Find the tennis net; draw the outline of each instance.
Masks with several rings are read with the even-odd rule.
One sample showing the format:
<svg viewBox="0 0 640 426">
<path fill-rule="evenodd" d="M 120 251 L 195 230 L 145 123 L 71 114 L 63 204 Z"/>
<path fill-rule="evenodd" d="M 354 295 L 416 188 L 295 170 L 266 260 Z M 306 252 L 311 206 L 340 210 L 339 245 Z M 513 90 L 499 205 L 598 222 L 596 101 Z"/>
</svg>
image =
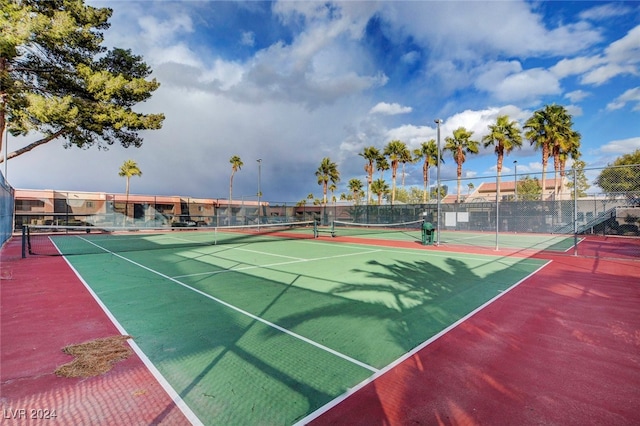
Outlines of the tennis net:
<svg viewBox="0 0 640 426">
<path fill-rule="evenodd" d="M 67 255 L 90 254 L 167 249 L 176 249 L 200 246 L 210 246 L 220 244 L 240 244 L 256 242 L 312 238 L 316 236 L 315 221 L 299 221 L 298 222 L 276 223 L 219 227 L 186 227 L 139 228 L 117 227 L 73 226 L 24 225 L 22 236 L 22 256 L 33 255 Z"/>
<path fill-rule="evenodd" d="M 413 238 L 420 239 L 420 231 L 424 220 L 419 220 L 395 223 L 360 223 L 334 220 L 332 224 L 332 235 L 339 236 L 364 236 L 381 237 L 385 235 L 391 236 L 394 234 L 400 233 Z"/>
</svg>

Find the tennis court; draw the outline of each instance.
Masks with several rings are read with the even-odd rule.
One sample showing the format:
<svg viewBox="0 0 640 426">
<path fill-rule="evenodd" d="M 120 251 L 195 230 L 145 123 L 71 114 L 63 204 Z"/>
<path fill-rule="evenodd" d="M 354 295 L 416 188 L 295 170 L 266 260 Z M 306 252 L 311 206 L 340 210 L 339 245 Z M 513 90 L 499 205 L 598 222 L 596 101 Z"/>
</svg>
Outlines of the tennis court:
<svg viewBox="0 0 640 426">
<path fill-rule="evenodd" d="M 367 246 L 313 238 L 311 230 L 300 230 L 290 235 L 274 233 L 254 239 L 234 233 L 176 232 L 166 235 L 127 234 L 110 236 L 87 234 L 52 237 L 53 243 L 75 254 L 66 259 L 125 334 L 134 335 L 134 344 L 166 383 L 167 390 L 192 422 L 208 424 L 291 424 L 303 420 L 328 404 L 372 380 L 451 327 L 544 266 L 545 260 L 429 251 L 416 244 L 416 249 Z"/>
</svg>

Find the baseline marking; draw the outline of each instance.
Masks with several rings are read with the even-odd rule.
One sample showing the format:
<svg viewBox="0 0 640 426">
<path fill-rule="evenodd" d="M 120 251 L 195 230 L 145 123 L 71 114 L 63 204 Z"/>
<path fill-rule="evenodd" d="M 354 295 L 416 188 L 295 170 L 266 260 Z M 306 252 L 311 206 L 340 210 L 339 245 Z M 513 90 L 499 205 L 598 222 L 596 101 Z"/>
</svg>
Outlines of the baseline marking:
<svg viewBox="0 0 640 426">
<path fill-rule="evenodd" d="M 133 339 L 127 339 L 127 343 L 129 344 L 140 359 L 169 396 L 176 406 L 182 412 L 192 425 L 199 426 L 205 426 L 202 422 L 186 403 L 178 393 L 159 371 Z M 64 255 L 63 257 L 65 261 L 103 311 L 122 335 L 130 335 L 119 322 L 84 279 L 80 274 L 68 260 Z"/>
<path fill-rule="evenodd" d="M 454 323 L 450 325 L 423 343 L 377 372 L 354 387 L 349 389 L 343 394 L 307 416 L 295 423 L 294 426 L 303 426 L 320 416 L 346 399 L 360 389 L 364 387 L 417 353 L 464 322 L 489 305 L 493 303 L 519 285 L 527 279 L 537 273 L 553 261 L 550 260 L 537 269 L 488 301 Z"/>
</svg>

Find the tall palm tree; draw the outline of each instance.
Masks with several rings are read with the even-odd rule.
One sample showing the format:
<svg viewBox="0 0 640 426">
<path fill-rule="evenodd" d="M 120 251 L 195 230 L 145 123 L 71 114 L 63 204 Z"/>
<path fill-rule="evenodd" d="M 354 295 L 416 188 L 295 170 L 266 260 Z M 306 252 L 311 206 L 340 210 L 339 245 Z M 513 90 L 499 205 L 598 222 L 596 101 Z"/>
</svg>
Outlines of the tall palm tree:
<svg viewBox="0 0 640 426">
<path fill-rule="evenodd" d="M 575 131 L 570 126 L 564 129 L 565 133 L 554 145 L 553 151 L 554 159 L 554 181 L 555 185 L 554 188 L 556 195 L 559 194 L 558 181 L 558 173 L 561 177 L 560 182 L 564 182 L 564 178 L 566 174 L 566 163 L 568 159 L 577 160 L 580 158 L 581 154 L 579 150 L 581 136 L 579 132 Z"/>
<path fill-rule="evenodd" d="M 359 200 L 362 193 L 363 184 L 362 181 L 356 178 L 353 178 L 349 180 L 348 184 L 348 188 L 351 192 L 356 203 L 357 205 L 359 202 Z"/>
<path fill-rule="evenodd" d="M 373 193 L 377 195 L 378 201 L 378 205 L 382 204 L 382 196 L 388 194 L 390 190 L 388 184 L 382 179 L 378 179 L 372 183 L 372 189 Z"/>
<path fill-rule="evenodd" d="M 415 161 L 410 150 L 407 147 L 402 153 L 400 160 L 401 165 L 402 163 L 402 179 L 401 183 L 403 188 L 405 187 L 405 179 L 406 175 L 405 171 L 405 167 L 407 163 L 414 163 Z"/>
<path fill-rule="evenodd" d="M 329 157 L 324 157 L 321 163 L 315 174 L 318 178 L 317 181 L 319 185 L 322 185 L 323 191 L 323 204 L 327 204 L 327 190 L 330 182 L 334 184 L 340 181 L 340 176 L 336 163 L 332 162 Z"/>
<path fill-rule="evenodd" d="M 336 200 L 335 194 L 334 194 L 337 189 L 337 185 L 335 183 L 331 183 L 328 188 L 328 189 L 331 193 L 331 199 L 334 204 Z"/>
<path fill-rule="evenodd" d="M 570 158 L 575 161 L 580 159 L 581 155 L 579 150 L 580 142 L 580 134 L 577 131 L 570 139 L 565 149 L 558 154 L 559 162 L 559 172 L 561 177 L 564 177 L 566 174 L 566 161 Z"/>
<path fill-rule="evenodd" d="M 406 157 L 406 152 L 408 152 L 407 146 L 404 142 L 397 140 L 393 140 L 387 144 L 384 149 L 383 154 L 389 158 L 392 174 L 391 200 L 391 204 L 393 204 L 395 200 L 396 184 L 396 179 L 398 166 L 402 159 Z"/>
<path fill-rule="evenodd" d="M 541 179 L 542 195 L 542 199 L 544 200 L 546 189 L 546 173 L 548 165 L 548 160 L 551 154 L 553 143 L 547 121 L 545 110 L 541 109 L 534 112 L 532 116 L 524 123 L 525 137 L 536 150 L 541 150 L 542 154 L 542 175 Z"/>
<path fill-rule="evenodd" d="M 390 168 L 389 164 L 385 156 L 381 154 L 376 160 L 376 170 L 380 172 L 380 178 L 378 179 L 383 179 L 384 177 L 384 172 Z"/>
<path fill-rule="evenodd" d="M 420 147 L 414 150 L 414 154 L 416 161 L 424 158 L 423 169 L 423 203 L 426 203 L 430 198 L 430 191 L 428 191 L 429 181 L 429 170 L 430 166 L 436 166 L 438 163 L 438 151 L 435 139 L 430 140 L 422 143 Z M 440 163 L 443 163 L 442 159 L 440 156 Z"/>
<path fill-rule="evenodd" d="M 557 180 L 557 174 L 562 167 L 562 162 L 563 154 L 568 154 L 574 159 L 577 154 L 579 157 L 580 134 L 572 128 L 573 124 L 571 120 L 571 116 L 563 106 L 552 104 L 534 112 L 532 116 L 524 124 L 525 136 L 533 147 L 542 151 L 542 181 L 543 199 L 546 188 L 545 180 L 549 157 L 554 158 L 555 180 L 554 192 L 556 195 L 558 191 Z"/>
<path fill-rule="evenodd" d="M 475 154 L 479 153 L 479 142 L 471 139 L 474 131 L 468 131 L 463 126 L 453 131 L 453 137 L 446 137 L 444 149 L 452 152 L 453 158 L 457 165 L 457 202 L 460 203 L 461 189 L 462 166 L 466 159 L 466 153 Z"/>
<path fill-rule="evenodd" d="M 125 222 L 128 215 L 128 202 L 130 186 L 130 178 L 133 176 L 142 176 L 142 173 L 137 163 L 133 160 L 126 160 L 121 166 L 119 170 L 119 176 L 126 178 L 126 186 L 125 217 Z"/>
<path fill-rule="evenodd" d="M 229 224 L 231 224 L 232 216 L 232 201 L 233 183 L 233 179 L 236 172 L 244 165 L 240 157 L 235 155 L 230 158 L 229 162 L 232 166 L 232 172 L 230 177 L 229 198 L 228 213 L 229 211 Z"/>
<path fill-rule="evenodd" d="M 580 139 L 580 135 L 578 132 L 574 132 L 574 133 L 568 140 L 568 142 L 564 150 L 559 152 L 557 156 L 559 165 L 559 173 L 563 182 L 566 174 L 566 162 L 570 157 L 574 162 L 579 161 L 581 154 L 579 151 Z"/>
<path fill-rule="evenodd" d="M 510 121 L 508 115 L 502 115 L 497 117 L 496 123 L 488 126 L 490 131 L 482 140 L 485 148 L 494 145 L 494 151 L 497 156 L 497 185 L 496 192 L 498 201 L 500 198 L 500 183 L 501 173 L 503 166 L 503 161 L 505 154 L 509 154 L 514 148 L 521 148 L 522 144 L 522 137 L 517 121 Z"/>
<path fill-rule="evenodd" d="M 364 169 L 367 175 L 367 204 L 370 204 L 371 200 L 371 185 L 373 181 L 374 166 L 377 160 L 381 155 L 378 149 L 372 146 L 364 148 L 363 152 L 358 154 L 358 155 L 363 157 L 367 162 L 365 164 Z"/>
</svg>

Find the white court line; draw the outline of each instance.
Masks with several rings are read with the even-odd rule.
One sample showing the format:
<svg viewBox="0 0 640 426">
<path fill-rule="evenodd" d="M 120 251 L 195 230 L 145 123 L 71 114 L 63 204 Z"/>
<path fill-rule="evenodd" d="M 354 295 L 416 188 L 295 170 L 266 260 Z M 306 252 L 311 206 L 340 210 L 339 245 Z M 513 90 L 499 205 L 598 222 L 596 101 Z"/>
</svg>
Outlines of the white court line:
<svg viewBox="0 0 640 426">
<path fill-rule="evenodd" d="M 352 395 L 359 390 L 394 368 L 458 326 L 503 296 L 551 263 L 553 261 L 549 261 L 513 285 L 496 296 L 446 328 L 423 343 L 404 355 L 388 365 L 346 392 L 294 424 L 294 426 L 303 426 L 325 413 Z"/>
<path fill-rule="evenodd" d="M 305 259 L 301 258 L 292 258 L 297 260 L 260 265 L 253 265 L 236 268 L 214 271 L 205 272 L 175 276 L 172 278 L 181 278 L 206 275 L 213 275 L 232 272 L 243 271 L 254 269 L 271 268 L 269 267 L 288 265 L 292 264 L 332 259 L 354 256 L 378 252 L 381 250 L 368 250 L 368 251 L 346 254 L 316 258 Z M 262 253 L 267 255 L 270 253 Z"/>
<path fill-rule="evenodd" d="M 131 346 L 134 351 L 176 405 L 190 422 L 193 426 L 199 426 L 204 425 L 200 419 L 196 415 L 187 405 L 182 398 L 149 359 L 133 339 L 127 339 L 127 343 Z M 66 262 L 107 316 L 122 335 L 130 335 L 119 322 L 75 268 L 71 264 L 66 257 L 63 257 Z"/>
<path fill-rule="evenodd" d="M 420 257 L 434 257 L 449 258 L 454 257 L 455 259 L 474 260 L 478 261 L 485 260 L 489 257 L 493 262 L 497 257 L 501 261 L 507 261 L 506 264 L 529 264 L 527 257 L 517 257 L 508 255 L 492 254 L 466 254 L 455 252 L 422 250 L 413 248 L 403 248 L 391 249 L 385 248 L 376 244 L 369 243 L 357 244 L 347 244 L 339 243 L 339 247 L 360 248 L 373 245 L 381 248 L 374 251 L 378 252 L 402 254 L 408 254 Z M 324 245 L 335 246 L 336 243 L 319 242 L 305 242 L 309 244 L 320 244 Z M 533 264 L 537 264 L 540 262 L 530 262 Z M 507 262 L 512 259 L 513 259 L 513 263 Z"/>
<path fill-rule="evenodd" d="M 246 252 L 260 254 L 265 254 L 270 256 L 286 258 L 297 260 L 306 260 L 303 258 L 296 257 L 284 255 L 265 252 L 262 251 L 252 250 L 241 248 L 233 248 L 232 250 L 244 251 Z"/>
<path fill-rule="evenodd" d="M 222 300 L 186 284 L 176 279 L 154 270 L 141 264 L 116 253 L 114 253 L 86 239 L 81 238 L 87 242 L 110 254 L 148 271 L 182 286 L 192 291 L 251 318 L 268 326 L 309 344 L 368 370 L 374 372 L 378 372 L 379 370 L 369 365 L 339 352 L 296 333 L 264 319 Z"/>
</svg>

